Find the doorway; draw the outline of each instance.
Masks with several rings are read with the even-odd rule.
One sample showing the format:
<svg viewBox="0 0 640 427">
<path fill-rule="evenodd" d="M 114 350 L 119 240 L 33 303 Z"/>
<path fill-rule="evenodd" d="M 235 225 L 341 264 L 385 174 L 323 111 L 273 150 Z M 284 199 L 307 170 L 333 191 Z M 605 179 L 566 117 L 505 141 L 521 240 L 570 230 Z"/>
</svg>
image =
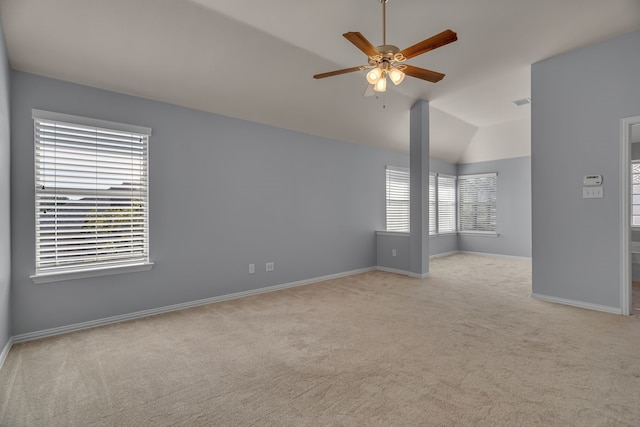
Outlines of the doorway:
<svg viewBox="0 0 640 427">
<path fill-rule="evenodd" d="M 640 116 L 621 119 L 621 147 L 620 184 L 621 192 L 620 196 L 621 204 L 621 279 L 620 290 L 621 314 L 626 315 L 636 314 L 640 316 L 640 286 L 635 286 L 635 281 L 640 285 Z M 634 160 L 638 159 L 639 163 L 634 164 Z"/>
</svg>

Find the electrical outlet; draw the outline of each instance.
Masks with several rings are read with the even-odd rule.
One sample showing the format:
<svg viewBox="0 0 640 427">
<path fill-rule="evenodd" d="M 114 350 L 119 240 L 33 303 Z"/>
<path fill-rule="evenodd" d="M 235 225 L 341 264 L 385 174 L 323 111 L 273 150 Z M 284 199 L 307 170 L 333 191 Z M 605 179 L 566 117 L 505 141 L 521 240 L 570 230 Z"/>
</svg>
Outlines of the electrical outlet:
<svg viewBox="0 0 640 427">
<path fill-rule="evenodd" d="M 255 264 L 249 264 L 249 274 L 255 274 Z"/>
<path fill-rule="evenodd" d="M 267 272 L 272 271 L 274 271 L 274 262 L 269 262 L 267 263 L 266 264 L 266 270 Z"/>
<path fill-rule="evenodd" d="M 392 255 L 394 258 L 397 254 L 395 247 L 393 250 L 392 248 Z"/>
</svg>

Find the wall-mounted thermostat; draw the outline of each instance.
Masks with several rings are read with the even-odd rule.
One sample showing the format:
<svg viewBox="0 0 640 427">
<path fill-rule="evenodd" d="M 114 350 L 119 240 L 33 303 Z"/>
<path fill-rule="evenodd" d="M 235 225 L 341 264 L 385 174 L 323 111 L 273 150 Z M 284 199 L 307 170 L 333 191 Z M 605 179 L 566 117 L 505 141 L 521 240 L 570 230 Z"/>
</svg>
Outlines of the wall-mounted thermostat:
<svg viewBox="0 0 640 427">
<path fill-rule="evenodd" d="M 603 180 L 602 175 L 588 175 L 584 176 L 583 181 L 584 186 L 597 186 L 601 185 Z"/>
</svg>

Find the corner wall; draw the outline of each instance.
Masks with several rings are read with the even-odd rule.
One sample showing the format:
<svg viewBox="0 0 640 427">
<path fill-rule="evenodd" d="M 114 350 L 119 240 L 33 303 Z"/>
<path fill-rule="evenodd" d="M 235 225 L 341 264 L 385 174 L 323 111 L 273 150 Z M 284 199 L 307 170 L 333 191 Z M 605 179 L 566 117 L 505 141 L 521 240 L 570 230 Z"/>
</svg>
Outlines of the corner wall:
<svg viewBox="0 0 640 427">
<path fill-rule="evenodd" d="M 463 153 L 459 162 L 461 164 L 482 162 L 500 159 L 524 157 L 529 157 L 531 154 L 531 121 L 529 116 L 527 118 L 483 127 L 478 129 Z M 530 109 L 530 106 L 526 106 L 516 107 L 514 104 L 513 108 Z"/>
<path fill-rule="evenodd" d="M 482 162 L 463 164 L 458 164 L 458 176 L 476 174 L 497 172 L 497 228 L 498 236 L 491 236 L 464 234 L 458 234 L 458 250 L 466 252 L 478 252 L 510 256 L 525 257 L 531 257 L 532 249 L 531 226 L 532 222 L 531 207 L 531 157 L 520 157 Z"/>
<path fill-rule="evenodd" d="M 10 72 L 3 30 L 0 23 L 0 365 L 2 364 L 1 353 L 9 341 L 12 335 L 10 294 L 11 272 L 10 196 L 10 101 L 9 97 L 10 91 Z"/>
<path fill-rule="evenodd" d="M 620 219 L 621 211 L 619 167 L 620 157 L 620 119 L 640 115 L 640 30 L 632 33 L 545 60 L 532 65 L 532 138 L 533 292 L 538 295 L 588 304 L 601 309 L 620 309 L 621 253 Z M 589 174 L 603 174 L 604 199 L 582 199 L 582 178 Z"/>
<path fill-rule="evenodd" d="M 12 232 L 21 238 L 12 241 L 13 331 L 16 335 L 186 302 L 372 267 L 376 264 L 375 231 L 384 227 L 385 183 L 385 164 L 408 165 L 407 153 L 342 142 L 28 74 L 12 72 Z M 34 271 L 33 123 L 30 115 L 33 108 L 151 127 L 153 131 L 149 144 L 150 178 L 150 253 L 155 265 L 151 271 L 36 285 L 28 278 Z M 275 262 L 275 272 L 265 272 L 265 262 Z M 256 274 L 248 274 L 249 263 L 256 263 Z"/>
</svg>

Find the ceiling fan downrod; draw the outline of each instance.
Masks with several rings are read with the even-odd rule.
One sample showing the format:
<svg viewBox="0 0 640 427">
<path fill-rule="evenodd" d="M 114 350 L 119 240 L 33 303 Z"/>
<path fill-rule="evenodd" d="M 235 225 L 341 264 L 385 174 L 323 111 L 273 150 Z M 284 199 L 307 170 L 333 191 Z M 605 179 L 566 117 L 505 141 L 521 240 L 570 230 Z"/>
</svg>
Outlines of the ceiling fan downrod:
<svg viewBox="0 0 640 427">
<path fill-rule="evenodd" d="M 380 0 L 380 1 L 382 5 L 382 24 L 383 32 L 382 30 L 383 40 L 382 45 L 386 45 L 386 4 L 388 0 Z"/>
</svg>

